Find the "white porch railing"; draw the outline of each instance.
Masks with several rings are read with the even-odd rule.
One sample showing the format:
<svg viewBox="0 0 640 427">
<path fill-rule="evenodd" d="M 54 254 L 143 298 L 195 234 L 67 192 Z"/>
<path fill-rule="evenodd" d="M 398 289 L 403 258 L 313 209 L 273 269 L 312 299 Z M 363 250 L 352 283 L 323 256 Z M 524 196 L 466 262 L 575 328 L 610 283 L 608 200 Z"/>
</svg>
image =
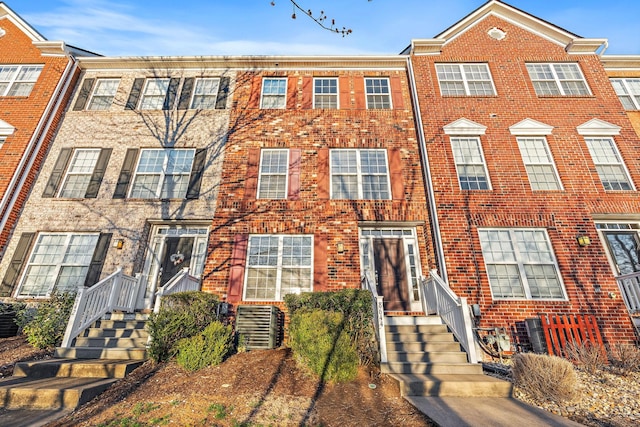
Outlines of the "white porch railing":
<svg viewBox="0 0 640 427">
<path fill-rule="evenodd" d="M 366 274 L 362 278 L 362 288 L 367 289 L 371 292 L 373 297 L 372 300 L 375 329 L 379 345 L 380 357 L 380 363 L 385 363 L 388 361 L 387 354 L 386 340 L 384 318 L 383 297 L 378 295 L 376 289 L 375 282 L 369 279 Z"/>
<path fill-rule="evenodd" d="M 62 347 L 70 347 L 72 342 L 77 336 L 94 322 L 110 311 L 117 310 L 134 312 L 139 289 L 142 283 L 140 275 L 133 277 L 123 274 L 121 267 L 112 274 L 90 288 L 79 287 L 62 343 Z"/>
<path fill-rule="evenodd" d="M 436 314 L 440 316 L 451 330 L 466 351 L 470 362 L 475 364 L 479 361 L 477 353 L 473 334 L 471 317 L 467 303 L 466 298 L 458 297 L 449 287 L 437 274 L 434 269 L 430 274 L 429 278 L 423 278 L 420 284 L 422 306 L 425 314 Z"/>
<path fill-rule="evenodd" d="M 620 276 L 617 279 L 624 301 L 628 309 L 631 314 L 640 313 L 640 271 Z"/>
<path fill-rule="evenodd" d="M 164 286 L 160 287 L 156 293 L 156 297 L 154 307 L 154 312 L 158 313 L 160 309 L 162 297 L 168 295 L 180 292 L 191 291 L 200 291 L 200 279 L 189 274 L 189 267 L 183 269 L 167 282 Z"/>
</svg>

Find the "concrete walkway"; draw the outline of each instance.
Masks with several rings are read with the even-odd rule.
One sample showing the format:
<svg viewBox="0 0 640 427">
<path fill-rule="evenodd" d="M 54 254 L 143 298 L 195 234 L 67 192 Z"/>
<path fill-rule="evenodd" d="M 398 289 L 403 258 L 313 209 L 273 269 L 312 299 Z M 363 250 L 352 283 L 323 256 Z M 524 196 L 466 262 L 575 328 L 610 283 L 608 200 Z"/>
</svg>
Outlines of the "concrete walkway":
<svg viewBox="0 0 640 427">
<path fill-rule="evenodd" d="M 520 426 L 534 427 L 565 426 L 577 427 L 582 425 L 568 419 L 526 404 L 512 398 L 488 398 L 480 397 L 476 398 L 460 397 L 430 397 L 404 396 L 404 398 L 425 414 L 441 427 L 496 427 L 503 426 L 507 427 Z"/>
<path fill-rule="evenodd" d="M 27 409 L 21 409 L 9 410 L 0 408 L 0 426 L 5 427 L 39 427 L 56 420 L 72 412 L 72 410 L 68 409 L 41 410 Z"/>
</svg>

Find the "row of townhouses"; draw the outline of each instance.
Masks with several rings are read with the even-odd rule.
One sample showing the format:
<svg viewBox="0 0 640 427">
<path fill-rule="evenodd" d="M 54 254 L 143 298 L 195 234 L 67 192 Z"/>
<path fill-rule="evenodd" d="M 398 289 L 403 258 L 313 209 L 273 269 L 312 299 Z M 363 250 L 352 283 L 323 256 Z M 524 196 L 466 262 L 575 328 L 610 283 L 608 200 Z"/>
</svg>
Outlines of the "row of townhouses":
<svg viewBox="0 0 640 427">
<path fill-rule="evenodd" d="M 435 277 L 474 307 L 478 327 L 505 327 L 513 342 L 528 346 L 525 319 L 547 314 L 594 315 L 606 343 L 636 341 L 634 315 L 640 312 L 640 56 L 606 55 L 607 39 L 583 38 L 498 0 L 491 0 L 434 38 L 413 40 L 401 54 L 385 56 L 171 57 L 105 57 L 45 39 L 4 4 L 0 3 L 0 279 L 0 295 L 6 299 L 38 300 L 58 291 L 90 287 L 119 269 L 143 283 L 135 304 L 139 310 L 152 307 L 155 292 L 186 268 L 206 292 L 215 293 L 234 307 L 243 304 L 282 304 L 284 294 L 371 286 L 382 296 L 386 313 L 423 313 L 420 285 L 425 277 Z"/>
</svg>

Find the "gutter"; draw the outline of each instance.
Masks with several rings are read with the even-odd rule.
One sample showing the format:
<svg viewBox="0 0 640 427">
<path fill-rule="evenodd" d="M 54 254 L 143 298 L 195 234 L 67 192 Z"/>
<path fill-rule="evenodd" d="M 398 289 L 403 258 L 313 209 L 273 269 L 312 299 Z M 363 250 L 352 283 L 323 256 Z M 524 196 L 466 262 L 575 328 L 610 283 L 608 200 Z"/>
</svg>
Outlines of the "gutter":
<svg viewBox="0 0 640 427">
<path fill-rule="evenodd" d="M 73 56 L 69 56 L 69 61 L 57 86 L 36 128 L 21 160 L 14 173 L 0 204 L 0 212 L 2 215 L 0 219 L 0 233 L 3 232 L 10 215 L 40 150 L 47 136 L 56 113 L 59 109 L 64 99 L 64 95 L 68 89 L 71 83 L 71 78 L 78 67 L 77 63 Z M 0 257 L 6 248 L 5 246 L 0 253 Z"/>
<path fill-rule="evenodd" d="M 431 175 L 422 119 L 417 89 L 414 76 L 414 73 L 410 56 L 407 56 L 407 66 L 409 73 L 409 77 L 411 97 L 414 104 L 414 117 L 416 124 L 422 163 L 423 178 L 425 185 L 428 198 L 428 206 L 431 216 L 433 238 L 435 245 L 436 256 L 440 275 L 444 282 L 448 284 L 447 272 L 442 241 L 437 213 L 436 204 L 431 182 Z"/>
</svg>

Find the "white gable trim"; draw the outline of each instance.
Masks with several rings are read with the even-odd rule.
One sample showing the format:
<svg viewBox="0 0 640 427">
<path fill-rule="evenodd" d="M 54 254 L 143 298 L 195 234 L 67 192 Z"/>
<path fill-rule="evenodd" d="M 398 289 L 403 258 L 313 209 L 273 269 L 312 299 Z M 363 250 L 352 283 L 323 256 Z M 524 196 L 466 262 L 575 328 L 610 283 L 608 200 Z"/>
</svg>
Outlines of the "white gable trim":
<svg viewBox="0 0 640 427">
<path fill-rule="evenodd" d="M 2 25 L 2 20 L 6 19 L 13 23 L 17 27 L 25 34 L 34 41 L 45 41 L 46 39 L 18 15 L 10 9 L 7 5 L 0 1 L 0 25 Z"/>
<path fill-rule="evenodd" d="M 477 123 L 465 118 L 461 118 L 451 123 L 443 126 L 443 130 L 445 134 L 450 135 L 484 135 L 486 131 L 487 127 L 481 124 Z"/>
<path fill-rule="evenodd" d="M 15 130 L 15 128 L 8 123 L 0 119 L 0 136 L 9 136 L 13 134 Z"/>
<path fill-rule="evenodd" d="M 599 119 L 594 118 L 577 127 L 578 134 L 585 136 L 604 136 L 619 135 L 621 127 Z"/>
<path fill-rule="evenodd" d="M 547 135 L 551 134 L 553 130 L 553 126 L 548 125 L 544 123 L 528 118 L 527 118 L 509 127 L 509 129 L 512 135 L 520 135 L 524 136 L 531 135 Z"/>
</svg>

